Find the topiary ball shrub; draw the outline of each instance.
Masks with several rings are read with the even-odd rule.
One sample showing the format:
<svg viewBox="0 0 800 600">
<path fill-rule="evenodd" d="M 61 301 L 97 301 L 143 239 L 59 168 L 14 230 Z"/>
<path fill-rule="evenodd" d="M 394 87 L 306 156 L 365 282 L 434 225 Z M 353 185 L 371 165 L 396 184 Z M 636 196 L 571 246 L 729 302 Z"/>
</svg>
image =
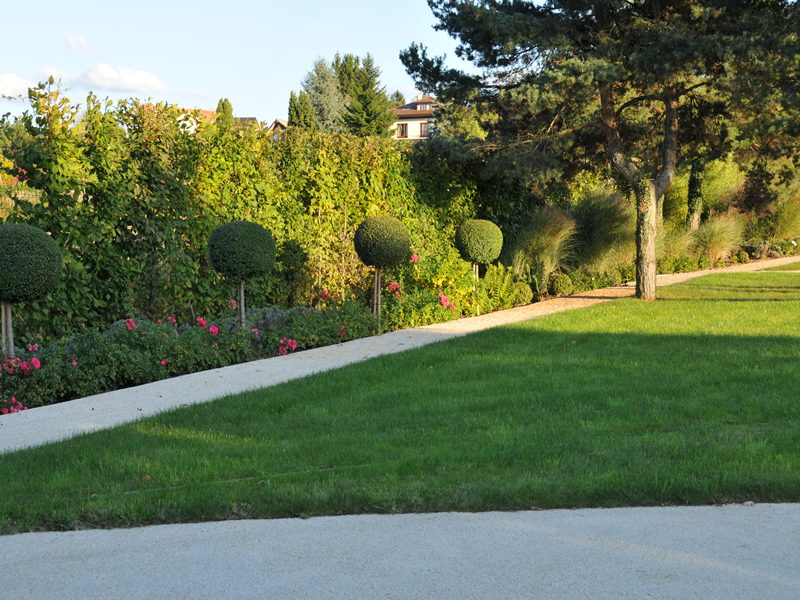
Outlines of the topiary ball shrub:
<svg viewBox="0 0 800 600">
<path fill-rule="evenodd" d="M 0 285 L 0 300 L 10 303 L 26 302 L 43 298 L 57 289 L 62 272 L 63 264 L 61 252 L 56 242 L 43 230 L 24 224 L 1 224 L 0 229 Z"/>
<path fill-rule="evenodd" d="M 458 228 L 455 235 L 455 244 L 463 259 L 470 263 L 489 264 L 498 258 L 502 249 L 503 241 L 503 235 L 498 226 L 488 220 L 469 220 L 462 223 Z"/>
<path fill-rule="evenodd" d="M 410 251 L 410 239 L 409 232 L 399 219 L 389 216 L 376 216 L 365 219 L 357 228 L 354 239 L 355 250 L 364 264 L 380 268 L 394 266 L 405 260 L 408 256 Z"/>
<path fill-rule="evenodd" d="M 274 239 L 270 231 L 255 223 L 244 221 L 235 221 L 221 226 L 215 229 L 210 236 L 208 244 L 209 255 L 213 268 L 231 280 L 240 281 L 255 276 L 269 273 L 275 265 L 276 247 Z"/>
</svg>

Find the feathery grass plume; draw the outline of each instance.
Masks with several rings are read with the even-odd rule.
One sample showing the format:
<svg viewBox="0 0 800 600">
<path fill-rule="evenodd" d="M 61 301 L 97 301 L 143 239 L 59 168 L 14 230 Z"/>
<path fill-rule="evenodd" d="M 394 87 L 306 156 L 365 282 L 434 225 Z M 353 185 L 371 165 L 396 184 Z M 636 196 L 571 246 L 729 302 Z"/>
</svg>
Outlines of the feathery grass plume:
<svg viewBox="0 0 800 600">
<path fill-rule="evenodd" d="M 769 218 L 769 229 L 770 237 L 776 240 L 788 240 L 800 236 L 800 199 L 783 199 L 775 203 L 773 211 Z"/>
<path fill-rule="evenodd" d="M 599 185 L 590 190 L 580 202 L 573 207 L 572 214 L 575 221 L 576 231 L 574 242 L 574 259 L 576 266 L 599 272 L 605 272 L 612 266 L 635 257 L 635 216 L 630 205 L 625 201 L 622 195 Z"/>
<path fill-rule="evenodd" d="M 696 230 L 693 248 L 695 255 L 699 258 L 704 256 L 711 260 L 712 264 L 729 256 L 731 252 L 739 248 L 742 242 L 743 232 L 742 224 L 738 219 L 724 215 L 712 216 Z"/>
<path fill-rule="evenodd" d="M 510 248 L 510 258 L 514 273 L 523 277 L 529 282 L 538 296 L 546 290 L 550 275 L 569 258 L 576 229 L 575 222 L 571 217 L 556 208 L 545 206 L 532 214 L 528 223 L 522 226 Z"/>
<path fill-rule="evenodd" d="M 695 242 L 695 231 L 692 231 L 681 225 L 673 229 L 670 229 L 665 227 L 659 230 L 656 244 L 658 257 L 679 257 L 689 254 Z"/>
</svg>

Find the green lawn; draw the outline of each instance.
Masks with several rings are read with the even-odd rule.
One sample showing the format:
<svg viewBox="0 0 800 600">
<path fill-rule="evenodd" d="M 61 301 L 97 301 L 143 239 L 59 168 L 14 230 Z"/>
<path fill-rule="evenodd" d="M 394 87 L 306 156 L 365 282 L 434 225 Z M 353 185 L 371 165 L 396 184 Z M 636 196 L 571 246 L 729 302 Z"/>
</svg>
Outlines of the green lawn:
<svg viewBox="0 0 800 600">
<path fill-rule="evenodd" d="M 778 266 L 763 269 L 763 271 L 800 271 L 800 261 L 795 262 Z"/>
<path fill-rule="evenodd" d="M 425 511 L 473 511 L 565 507 L 800 501 L 800 275 L 789 273 L 714 274 L 660 290 L 656 303 L 625 299 L 488 331 L 367 362 L 267 389 L 179 410 L 133 424 L 42 447 L 3 455 L 0 465 L 0 532 L 248 518 Z"/>
</svg>

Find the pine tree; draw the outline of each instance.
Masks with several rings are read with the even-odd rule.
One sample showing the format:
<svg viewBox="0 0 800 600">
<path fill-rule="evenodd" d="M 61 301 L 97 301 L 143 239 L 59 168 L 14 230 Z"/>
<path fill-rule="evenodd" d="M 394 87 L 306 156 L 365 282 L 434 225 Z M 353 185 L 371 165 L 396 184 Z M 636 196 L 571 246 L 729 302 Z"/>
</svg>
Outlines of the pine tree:
<svg viewBox="0 0 800 600">
<path fill-rule="evenodd" d="M 308 96 L 310 101 L 313 106 L 317 125 L 320 130 L 339 132 L 343 131 L 342 118 L 346 108 L 347 98 L 341 93 L 336 75 L 333 68 L 327 64 L 324 59 L 320 58 L 315 61 L 311 71 L 307 73 L 302 83 L 303 90 Z"/>
<path fill-rule="evenodd" d="M 389 102 L 392 107 L 397 107 L 402 106 L 406 104 L 406 100 L 403 94 L 398 90 L 393 93 L 393 94 L 389 96 Z"/>
<path fill-rule="evenodd" d="M 348 131 L 356 135 L 363 136 L 371 135 L 376 136 L 387 137 L 391 134 L 389 128 L 393 121 L 392 115 L 388 112 L 391 106 L 385 92 L 385 88 L 381 86 L 379 80 L 380 70 L 374 63 L 372 56 L 368 53 L 362 62 L 348 106 L 343 118 L 344 125 Z"/>
<path fill-rule="evenodd" d="M 414 43 L 400 57 L 419 89 L 463 103 L 484 102 L 499 118 L 484 145 L 507 157 L 507 164 L 539 176 L 554 178 L 561 164 L 576 163 L 575 155 L 598 161 L 603 154 L 635 193 L 637 214 L 637 296 L 647 300 L 656 298 L 656 226 L 659 200 L 672 183 L 679 155 L 680 112 L 689 99 L 731 86 L 726 94 L 728 106 L 743 105 L 740 98 L 769 98 L 776 87 L 796 91 L 796 79 L 772 77 L 755 87 L 762 66 L 797 62 L 800 8 L 794 0 L 626 0 L 550 0 L 544 4 L 530 0 L 466 2 L 451 0 L 428 0 L 441 29 L 460 41 L 458 53 L 483 70 L 477 75 L 445 67 L 443 58 L 427 56 L 426 49 Z"/>
<path fill-rule="evenodd" d="M 360 65 L 360 59 L 352 54 L 347 54 L 342 57 L 337 53 L 334 58 L 332 66 L 338 82 L 340 91 L 348 103 L 359 87 L 360 74 L 361 70 Z"/>
</svg>

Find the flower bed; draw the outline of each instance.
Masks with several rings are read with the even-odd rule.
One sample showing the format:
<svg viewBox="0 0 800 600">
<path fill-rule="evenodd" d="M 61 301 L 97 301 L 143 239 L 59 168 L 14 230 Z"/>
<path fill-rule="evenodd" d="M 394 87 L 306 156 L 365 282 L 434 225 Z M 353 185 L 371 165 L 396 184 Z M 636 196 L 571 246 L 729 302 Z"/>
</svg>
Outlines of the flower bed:
<svg viewBox="0 0 800 600">
<path fill-rule="evenodd" d="M 181 324 L 173 317 L 155 322 L 131 318 L 116 322 L 106 331 L 84 330 L 48 346 L 31 345 L 16 358 L 5 361 L 0 373 L 0 398 L 13 398 L 0 404 L 3 414 L 87 396 L 195 372 L 293 352 L 371 335 L 378 328 L 371 314 L 360 302 L 331 299 L 324 311 L 301 307 L 283 310 L 275 306 L 247 311 L 247 328 L 238 330 L 235 316 L 223 316 L 209 321 L 198 317 L 194 323 Z"/>
</svg>

